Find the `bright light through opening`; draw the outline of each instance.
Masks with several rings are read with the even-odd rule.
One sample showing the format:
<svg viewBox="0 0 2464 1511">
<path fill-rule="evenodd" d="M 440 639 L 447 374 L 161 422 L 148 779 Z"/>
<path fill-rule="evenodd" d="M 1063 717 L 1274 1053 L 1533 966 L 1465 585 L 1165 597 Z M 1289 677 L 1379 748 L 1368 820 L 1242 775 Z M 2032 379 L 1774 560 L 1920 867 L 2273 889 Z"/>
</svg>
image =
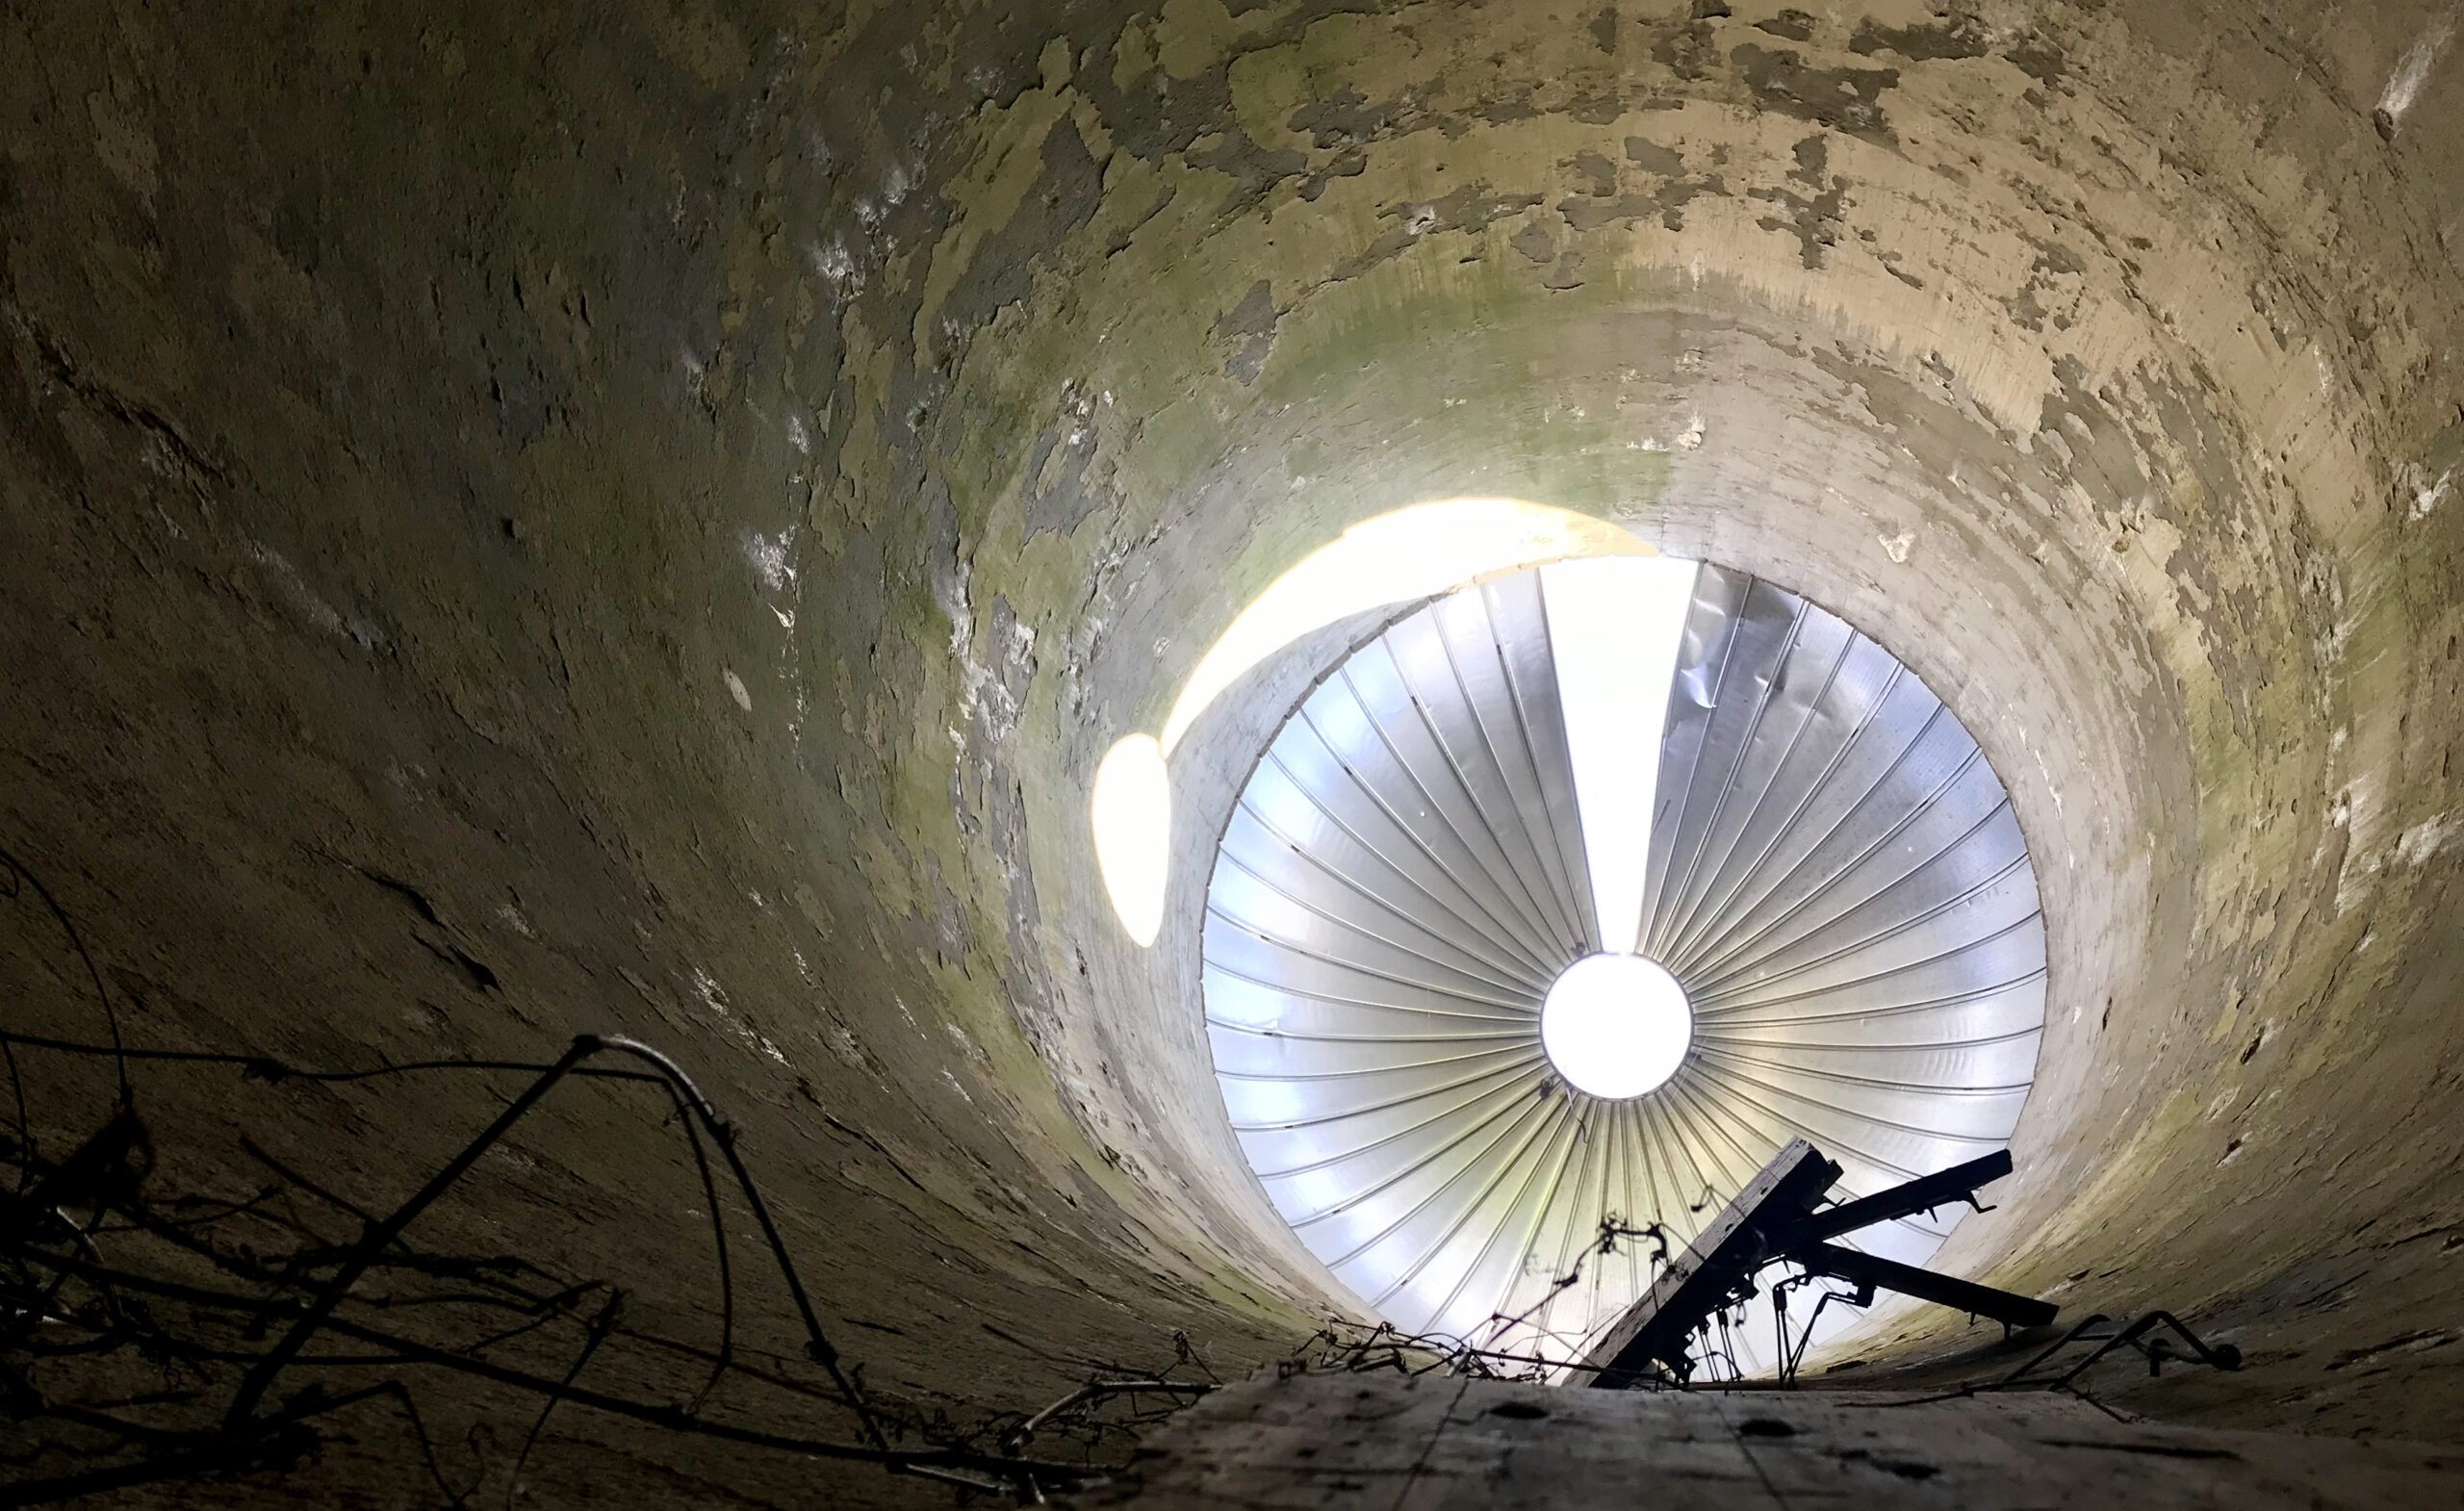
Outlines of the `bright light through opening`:
<svg viewBox="0 0 2464 1511">
<path fill-rule="evenodd" d="M 1170 796 L 1168 758 L 1202 712 L 1245 673 L 1303 635 L 1359 611 L 1454 590 L 1491 575 L 1561 559 L 1603 556 L 1653 557 L 1656 551 L 1616 525 L 1553 507 L 1505 499 L 1452 499 L 1410 507 L 1363 522 L 1301 560 L 1254 599 L 1198 662 L 1172 706 L 1160 737 L 1137 733 L 1118 742 L 1101 762 L 1095 779 L 1091 814 L 1102 878 L 1123 929 L 1140 947 L 1151 946 L 1160 930 L 1170 865 Z"/>
<path fill-rule="evenodd" d="M 1365 521 L 1295 565 L 1247 605 L 1194 668 L 1167 720 L 1159 743 L 1168 756 L 1204 709 L 1245 672 L 1309 632 L 1361 610 L 1450 591 L 1489 575 L 1553 560 L 1584 556 L 1651 555 L 1654 550 L 1618 525 L 1553 507 L 1505 499 L 1456 499 L 1418 505 Z"/>
<path fill-rule="evenodd" d="M 1588 558 L 1543 567 L 1542 582 L 1575 789 L 1604 948 L 1613 952 L 1637 950 L 1666 711 L 1699 564 L 1690 560 L 1660 558 Z"/>
<path fill-rule="evenodd" d="M 1655 961 L 1632 955 L 1597 954 L 1578 961 L 1559 976 L 1547 994 L 1541 1012 L 1541 1038 L 1552 1064 L 1578 1089 L 1604 1099 L 1630 1099 L 1658 1088 L 1676 1073 L 1691 1043 L 1692 1015 L 1685 992 L 1670 973 Z"/>
<path fill-rule="evenodd" d="M 1101 762 L 1095 778 L 1091 816 L 1098 864 L 1116 911 L 1127 933 L 1141 948 L 1150 946 L 1159 933 L 1169 871 L 1170 800 L 1168 769 L 1155 738 L 1141 734 L 1120 740 Z"/>
</svg>

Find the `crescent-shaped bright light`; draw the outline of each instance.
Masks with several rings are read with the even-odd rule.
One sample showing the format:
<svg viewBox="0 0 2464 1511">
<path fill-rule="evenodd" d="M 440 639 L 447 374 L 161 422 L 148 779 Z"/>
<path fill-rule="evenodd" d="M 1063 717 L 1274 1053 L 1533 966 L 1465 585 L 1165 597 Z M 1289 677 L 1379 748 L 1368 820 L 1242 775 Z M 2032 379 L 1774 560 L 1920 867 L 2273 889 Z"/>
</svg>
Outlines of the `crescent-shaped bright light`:
<svg viewBox="0 0 2464 1511">
<path fill-rule="evenodd" d="M 1465 498 L 1415 505 L 1357 524 L 1279 576 L 1239 614 L 1194 669 L 1169 711 L 1160 738 L 1138 733 L 1116 743 L 1098 766 L 1091 809 L 1098 862 L 1110 899 L 1124 929 L 1141 947 L 1150 946 L 1160 931 L 1170 856 L 1168 756 L 1198 717 L 1244 674 L 1303 635 L 1364 610 L 1441 595 L 1495 575 L 1578 556 L 1656 556 L 1657 551 L 1618 525 L 1563 509 L 1513 499 Z"/>
<path fill-rule="evenodd" d="M 1601 555 L 1656 555 L 1657 551 L 1618 525 L 1566 510 L 1514 499 L 1466 498 L 1413 506 L 1358 524 L 1287 571 L 1243 610 L 1195 667 L 1168 715 L 1159 742 L 1167 756 L 1218 696 L 1243 674 L 1306 633 L 1366 609 L 1447 593 L 1491 575 L 1570 557 Z"/>
</svg>

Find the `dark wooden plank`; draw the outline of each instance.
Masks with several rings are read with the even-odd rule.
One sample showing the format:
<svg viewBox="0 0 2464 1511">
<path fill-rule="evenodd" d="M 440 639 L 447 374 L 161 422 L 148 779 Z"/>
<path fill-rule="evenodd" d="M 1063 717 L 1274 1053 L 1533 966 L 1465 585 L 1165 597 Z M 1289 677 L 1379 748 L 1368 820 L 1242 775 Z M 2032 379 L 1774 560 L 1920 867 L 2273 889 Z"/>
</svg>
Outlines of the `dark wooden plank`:
<svg viewBox="0 0 2464 1511">
<path fill-rule="evenodd" d="M 1577 1375 L 1601 1388 L 1622 1389 L 1641 1378 L 1656 1361 L 1681 1378 L 1687 1371 L 1685 1340 L 1734 1290 L 1776 1254 L 1781 1238 L 1808 1216 L 1815 1201 L 1839 1177 L 1840 1168 L 1803 1139 L 1792 1140 L 1664 1269 L 1650 1288 L 1590 1350 Z"/>
</svg>

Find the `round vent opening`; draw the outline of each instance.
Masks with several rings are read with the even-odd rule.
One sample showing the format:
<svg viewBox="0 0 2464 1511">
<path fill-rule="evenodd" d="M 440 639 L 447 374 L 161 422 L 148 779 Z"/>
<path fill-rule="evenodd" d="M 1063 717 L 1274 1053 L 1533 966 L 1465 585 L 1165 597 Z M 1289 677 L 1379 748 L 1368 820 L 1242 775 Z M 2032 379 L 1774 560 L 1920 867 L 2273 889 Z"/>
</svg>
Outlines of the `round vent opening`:
<svg viewBox="0 0 2464 1511">
<path fill-rule="evenodd" d="M 1683 988 L 1663 966 L 1640 956 L 1594 953 L 1569 967 L 1552 986 L 1541 1006 L 1540 1032 L 1547 1056 L 1559 1074 L 1579 1090 L 1603 1099 L 1623 1100 L 1640 1096 L 1663 1087 L 1680 1066 L 1692 1040 L 1692 1012 Z"/>
<path fill-rule="evenodd" d="M 1676 1254 L 1790 1138 L 1804 1137 L 1844 1166 L 1844 1193 L 1860 1196 L 2003 1146 L 2031 1089 L 2044 1012 L 2046 950 L 2034 872 L 2007 793 L 1960 720 L 1890 652 L 1802 596 L 1732 569 L 1664 559 L 1574 561 L 1494 578 L 1408 612 L 1341 663 L 1302 701 L 1255 766 L 1223 831 L 1206 899 L 1202 991 L 1215 1067 L 1232 1126 L 1268 1196 L 1337 1278 L 1398 1327 L 1564 1361 L 1651 1283 L 1660 1259 L 1652 1244 L 1604 1237 L 1656 1222 Z M 1900 1263 L 1925 1264 L 1959 1214 L 1945 1208 L 1859 1232 L 1846 1242 Z M 1755 1373 L 1774 1350 L 1768 1301 L 1758 1301 L 1718 1372 Z"/>
</svg>

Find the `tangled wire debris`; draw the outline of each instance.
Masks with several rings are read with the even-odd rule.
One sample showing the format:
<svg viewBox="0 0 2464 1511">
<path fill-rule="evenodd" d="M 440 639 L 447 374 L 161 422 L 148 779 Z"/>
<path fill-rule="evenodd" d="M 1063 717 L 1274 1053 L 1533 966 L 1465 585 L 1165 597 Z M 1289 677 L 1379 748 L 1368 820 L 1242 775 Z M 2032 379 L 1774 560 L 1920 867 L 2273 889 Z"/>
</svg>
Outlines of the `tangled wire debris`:
<svg viewBox="0 0 2464 1511">
<path fill-rule="evenodd" d="M 2167 1363 L 2194 1364 L 2224 1371 L 2240 1370 L 2244 1363 L 2240 1348 L 2228 1343 L 2206 1343 L 2170 1312 L 2158 1310 L 2125 1320 L 2095 1313 L 2078 1322 L 2005 1374 L 1971 1381 L 1949 1390 L 1898 1401 L 1894 1405 L 1919 1405 L 1992 1393 L 2044 1391 L 2067 1394 L 2118 1420 L 2129 1420 L 2089 1392 L 2082 1381 L 2089 1371 L 2110 1359 L 2134 1354 L 2145 1361 L 2150 1377 L 2159 1375 Z M 2058 1371 L 2049 1368 L 2059 1356 L 2084 1345 L 2093 1345 Z"/>
<path fill-rule="evenodd" d="M 289 1473 L 388 1415 L 407 1428 L 437 1498 L 458 1509 L 500 1488 L 509 1508 L 557 1412 L 591 1411 L 687 1441 L 866 1465 L 1026 1504 L 1099 1481 L 1150 1428 L 1221 1385 L 1183 1334 L 1160 1369 L 1095 1367 L 1080 1386 L 1036 1412 L 979 1412 L 963 1422 L 872 1389 L 834 1345 L 729 1121 L 670 1056 L 629 1037 L 581 1035 L 551 1063 L 460 1059 L 318 1070 L 272 1058 L 128 1045 L 107 983 L 73 922 L 31 869 L 0 850 L 0 902 L 34 903 L 67 942 L 109 1030 L 100 1043 L 0 1030 L 13 1112 L 0 1149 L 14 1177 L 0 1191 L 0 1412 L 25 1431 L 0 1451 L 0 1507 L 41 1505 L 130 1487 Z M 539 1254 L 434 1247 L 420 1220 L 544 1104 L 590 1084 L 678 1133 L 709 1219 L 717 1338 L 696 1341 L 660 1326 L 644 1290 L 571 1273 Z M 169 1179 L 137 1084 L 145 1065 L 178 1063 L 280 1088 L 479 1077 L 504 1100 L 500 1111 L 400 1202 L 378 1211 L 241 1135 L 238 1153 L 262 1175 L 250 1190 L 197 1191 Z M 1579 1375 L 1582 1341 L 1533 1330 L 1532 1319 L 1582 1277 L 1584 1262 L 1639 1242 L 1656 1274 L 1670 1263 L 1670 1236 L 1610 1216 L 1583 1255 L 1525 1312 L 1494 1316 L 1469 1340 L 1331 1320 L 1280 1365 L 1281 1372 L 1392 1370 L 1541 1382 Z M 2010 1375 L 1950 1392 L 2047 1388 L 2080 1393 L 2084 1372 L 2118 1352 L 2238 1369 L 2235 1350 L 2204 1344 L 2167 1313 L 2121 1324 L 2092 1317 Z M 107 1107 L 71 1139 L 40 1140 L 24 1063 L 31 1056 L 110 1068 Z M 758 1266 L 793 1306 L 794 1349 L 764 1347 L 739 1324 L 742 1266 L 728 1228 L 737 1214 L 751 1222 Z M 459 1412 L 485 1407 L 455 1442 L 431 1430 L 440 1384 Z M 2066 1348 L 2094 1347 L 2060 1374 L 2036 1373 Z M 1782 1306 L 1784 1376 L 1792 1378 L 1805 1343 L 1789 1347 Z"/>
<path fill-rule="evenodd" d="M 992 1413 L 963 1424 L 870 1391 L 832 1341 L 731 1124 L 672 1058 L 635 1038 L 582 1035 L 550 1063 L 457 1060 L 321 1071 L 264 1057 L 129 1047 L 104 979 L 74 923 L 30 868 L 0 850 L 0 901 L 35 902 L 67 939 L 110 1028 L 100 1044 L 0 1030 L 13 1113 L 0 1153 L 15 1174 L 0 1196 L 0 1410 L 32 1434 L 1 1454 L 0 1507 L 39 1505 L 148 1484 L 289 1472 L 387 1412 L 408 1426 L 437 1497 L 459 1508 L 499 1483 L 509 1507 L 551 1421 L 560 1409 L 587 1409 L 685 1438 L 868 1465 L 1032 1504 L 1103 1475 L 1106 1456 L 1219 1383 L 1182 1334 L 1162 1369 L 1100 1369 L 1079 1389 L 1035 1413 Z M 518 1252 L 456 1253 L 424 1245 L 417 1222 L 545 1102 L 577 1083 L 599 1083 L 680 1130 L 708 1215 L 719 1316 L 715 1345 L 674 1336 L 636 1319 L 637 1293 Z M 241 1136 L 240 1151 L 266 1178 L 244 1193 L 167 1191 L 134 1072 L 152 1061 L 222 1067 L 276 1086 L 476 1075 L 512 1092 L 500 1114 L 396 1206 L 372 1210 Z M 115 1081 L 107 1115 L 63 1153 L 38 1138 L 23 1057 L 108 1062 Z M 753 1345 L 738 1323 L 741 1261 L 728 1236 L 732 1214 L 750 1218 L 762 1263 L 791 1301 L 800 1337 L 791 1354 Z M 457 1445 L 437 1441 L 430 1393 L 450 1379 L 457 1405 L 483 1395 L 503 1404 L 504 1421 L 475 1423 Z"/>
<path fill-rule="evenodd" d="M 1670 1237 L 1657 1222 L 1634 1227 L 1613 1213 L 1601 1221 L 1595 1240 L 1534 1303 L 1516 1314 L 1493 1313 L 1469 1339 L 1441 1334 L 1407 1332 L 1385 1322 L 1368 1327 L 1332 1319 L 1277 1367 L 1281 1377 L 1309 1372 L 1371 1372 L 1390 1370 L 1407 1374 L 1428 1373 L 1552 1384 L 1595 1368 L 1581 1362 L 1585 1340 L 1543 1331 L 1523 1347 L 1507 1346 L 1510 1341 L 1527 1336 L 1531 1323 L 1557 1297 L 1579 1283 L 1585 1264 L 1593 1257 L 1617 1254 L 1621 1242 L 1646 1240 L 1652 1247 L 1647 1258 L 1655 1274 L 1670 1263 Z M 1642 1382 L 1641 1388 L 1657 1389 L 1663 1383 L 1655 1377 Z"/>
</svg>

